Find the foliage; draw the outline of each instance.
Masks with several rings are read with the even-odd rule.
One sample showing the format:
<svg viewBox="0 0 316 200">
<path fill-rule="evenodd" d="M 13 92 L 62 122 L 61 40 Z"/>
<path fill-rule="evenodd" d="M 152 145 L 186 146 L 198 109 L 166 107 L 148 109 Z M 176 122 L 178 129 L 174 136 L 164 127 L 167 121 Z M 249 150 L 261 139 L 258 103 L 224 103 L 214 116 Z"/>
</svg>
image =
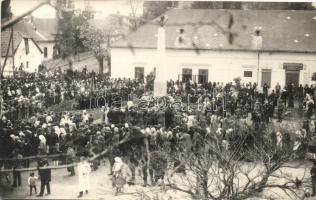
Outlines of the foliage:
<svg viewBox="0 0 316 200">
<path fill-rule="evenodd" d="M 84 50 L 83 38 L 80 37 L 80 27 L 85 24 L 88 20 L 93 18 L 93 14 L 92 10 L 88 7 L 81 11 L 75 11 L 72 9 L 73 3 L 71 0 L 67 5 L 64 1 L 57 1 L 56 5 L 57 9 L 58 23 L 58 33 L 56 36 L 57 45 L 59 48 L 63 57 L 66 57 L 72 55 Z"/>
<path fill-rule="evenodd" d="M 159 16 L 165 12 L 166 12 L 168 8 L 173 7 L 177 7 L 175 6 L 179 3 L 175 1 L 145 1 L 144 4 L 143 8 L 144 6 L 143 17 L 146 19 L 151 20 Z"/>
<path fill-rule="evenodd" d="M 83 24 L 85 25 L 81 27 L 80 32 L 80 38 L 84 40 L 83 41 L 84 46 L 92 50 L 98 60 L 100 60 L 104 59 L 107 53 L 107 46 L 106 46 L 108 42 L 108 36 L 105 31 L 102 30 L 97 28 L 96 26 L 88 24 Z"/>
<path fill-rule="evenodd" d="M 12 17 L 11 6 L 10 7 L 11 0 L 5 0 L 1 2 L 1 20 L 8 20 Z"/>
<path fill-rule="evenodd" d="M 191 3 L 190 7 L 194 9 L 241 9 L 260 10 L 315 10 L 315 7 L 313 7 L 311 2 L 219 2 L 195 1 Z"/>
<path fill-rule="evenodd" d="M 141 8 L 143 2 L 139 0 L 129 0 L 129 2 L 131 10 L 130 15 L 128 19 L 128 22 L 131 30 L 135 31 L 143 22 L 142 17 L 138 17 L 137 14 L 137 9 L 140 5 Z"/>
<path fill-rule="evenodd" d="M 95 56 L 99 62 L 100 66 L 100 72 L 103 73 L 103 60 L 106 59 L 109 66 L 110 56 L 110 45 L 115 41 L 125 36 L 130 30 L 129 21 L 119 15 L 111 15 L 105 20 L 100 21 L 94 20 L 90 20 L 84 24 L 80 28 L 80 37 L 84 46 L 93 52 Z"/>
<path fill-rule="evenodd" d="M 185 192 L 197 198 L 212 199 L 241 199 L 256 198 L 263 194 L 262 192 L 275 188 L 280 189 L 286 196 L 299 198 L 299 188 L 297 183 L 303 183 L 304 177 L 293 177 L 292 174 L 286 173 L 287 169 L 298 167 L 289 165 L 291 159 L 295 153 L 291 137 L 284 137 L 280 146 L 276 144 L 275 136 L 274 138 L 275 130 L 266 128 L 256 131 L 251 127 L 236 120 L 234 121 L 227 121 L 229 129 L 218 131 L 216 121 L 211 127 L 211 131 L 207 134 L 196 130 L 192 140 L 192 148 L 184 146 L 177 147 L 180 151 L 170 153 L 170 159 L 181 164 L 178 168 L 185 167 L 185 173 L 173 178 L 172 174 L 167 178 L 170 188 Z M 177 172 L 175 168 L 172 172 Z"/>
</svg>

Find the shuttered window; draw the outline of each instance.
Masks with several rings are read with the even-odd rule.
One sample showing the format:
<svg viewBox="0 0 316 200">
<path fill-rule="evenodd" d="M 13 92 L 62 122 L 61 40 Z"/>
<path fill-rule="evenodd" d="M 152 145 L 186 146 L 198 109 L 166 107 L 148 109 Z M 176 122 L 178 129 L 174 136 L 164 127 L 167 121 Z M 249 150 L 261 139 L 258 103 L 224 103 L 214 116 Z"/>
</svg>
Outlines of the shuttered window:
<svg viewBox="0 0 316 200">
<path fill-rule="evenodd" d="M 30 54 L 29 53 L 29 42 L 28 38 L 24 38 L 25 46 L 26 55 Z"/>
</svg>

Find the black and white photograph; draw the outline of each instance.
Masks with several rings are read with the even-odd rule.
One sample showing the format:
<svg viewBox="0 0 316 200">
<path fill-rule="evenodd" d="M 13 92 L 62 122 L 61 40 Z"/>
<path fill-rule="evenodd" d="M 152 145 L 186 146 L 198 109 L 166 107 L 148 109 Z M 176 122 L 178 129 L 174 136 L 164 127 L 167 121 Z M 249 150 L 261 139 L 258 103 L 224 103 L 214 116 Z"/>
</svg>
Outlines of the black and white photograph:
<svg viewBox="0 0 316 200">
<path fill-rule="evenodd" d="M 316 1 L 166 1 L 136 0 L 1 0 L 1 11 L 0 114 L 0 200 L 15 199 L 158 200 L 316 200 Z"/>
</svg>

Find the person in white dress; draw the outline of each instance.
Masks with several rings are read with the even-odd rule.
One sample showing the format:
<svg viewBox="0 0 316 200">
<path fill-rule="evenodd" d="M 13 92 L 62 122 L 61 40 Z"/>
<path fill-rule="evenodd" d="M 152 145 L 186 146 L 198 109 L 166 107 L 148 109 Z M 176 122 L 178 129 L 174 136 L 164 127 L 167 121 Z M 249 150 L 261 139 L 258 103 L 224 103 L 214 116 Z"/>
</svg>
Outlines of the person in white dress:
<svg viewBox="0 0 316 200">
<path fill-rule="evenodd" d="M 90 164 L 86 161 L 84 157 L 81 157 L 80 159 L 80 163 L 78 165 L 78 173 L 79 187 L 80 191 L 78 197 L 79 198 L 83 196 L 83 195 L 84 190 L 87 195 L 90 185 L 90 178 L 91 168 Z"/>
</svg>

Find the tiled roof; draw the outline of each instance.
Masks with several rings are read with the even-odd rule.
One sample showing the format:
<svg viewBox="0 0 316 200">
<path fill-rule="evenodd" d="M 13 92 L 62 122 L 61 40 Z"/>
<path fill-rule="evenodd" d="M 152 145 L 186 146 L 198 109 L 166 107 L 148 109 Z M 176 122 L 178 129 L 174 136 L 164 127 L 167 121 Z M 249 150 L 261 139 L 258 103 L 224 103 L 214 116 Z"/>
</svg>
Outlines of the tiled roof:
<svg viewBox="0 0 316 200">
<path fill-rule="evenodd" d="M 54 41 L 55 39 L 55 35 L 57 34 L 58 24 L 57 19 L 53 18 L 52 19 L 48 18 L 35 18 L 33 19 L 34 27 L 35 25 L 37 32 L 43 37 L 40 39 L 35 39 L 35 41 Z"/>
<path fill-rule="evenodd" d="M 262 50 L 269 51 L 284 51 L 307 52 L 316 52 L 316 11 L 271 10 L 225 10 L 221 9 L 217 10 L 197 9 L 171 9 L 164 14 L 168 16 L 168 20 L 165 26 L 166 32 L 166 48 L 173 48 L 203 49 L 242 50 L 253 50 L 252 39 L 256 27 L 261 27 L 261 34 L 263 39 Z M 113 44 L 112 47 L 145 48 L 156 48 L 158 26 L 157 19 L 142 26 L 122 39 Z M 175 43 L 180 28 L 184 28 L 184 33 L 185 45 L 181 47 L 177 46 Z M 233 43 L 229 42 L 228 36 L 231 32 L 233 36 Z M 233 24 L 228 29 L 230 20 Z"/>
<path fill-rule="evenodd" d="M 7 29 L 1 33 L 1 56 L 4 57 L 6 56 L 7 49 L 9 44 L 9 41 L 11 33 L 11 29 Z M 23 38 L 18 32 L 14 31 L 13 33 L 14 37 L 14 52 L 17 49 L 20 43 Z M 11 56 L 12 54 L 12 48 L 10 45 L 9 49 L 8 56 Z"/>
<path fill-rule="evenodd" d="M 14 38 L 13 36 L 14 42 L 14 50 L 15 52 L 23 38 L 28 38 L 33 40 L 34 41 L 35 45 L 37 45 L 35 41 L 34 40 L 37 40 L 42 37 L 40 37 L 29 23 L 22 20 L 14 25 L 13 26 L 13 32 Z M 7 29 L 1 33 L 1 55 L 3 58 L 6 54 L 7 49 L 9 44 L 10 34 L 11 36 L 11 28 L 9 28 Z M 10 45 L 9 54 L 7 55 L 11 56 L 12 54 L 12 48 Z M 42 50 L 37 46 L 39 48 L 40 52 Z"/>
</svg>

